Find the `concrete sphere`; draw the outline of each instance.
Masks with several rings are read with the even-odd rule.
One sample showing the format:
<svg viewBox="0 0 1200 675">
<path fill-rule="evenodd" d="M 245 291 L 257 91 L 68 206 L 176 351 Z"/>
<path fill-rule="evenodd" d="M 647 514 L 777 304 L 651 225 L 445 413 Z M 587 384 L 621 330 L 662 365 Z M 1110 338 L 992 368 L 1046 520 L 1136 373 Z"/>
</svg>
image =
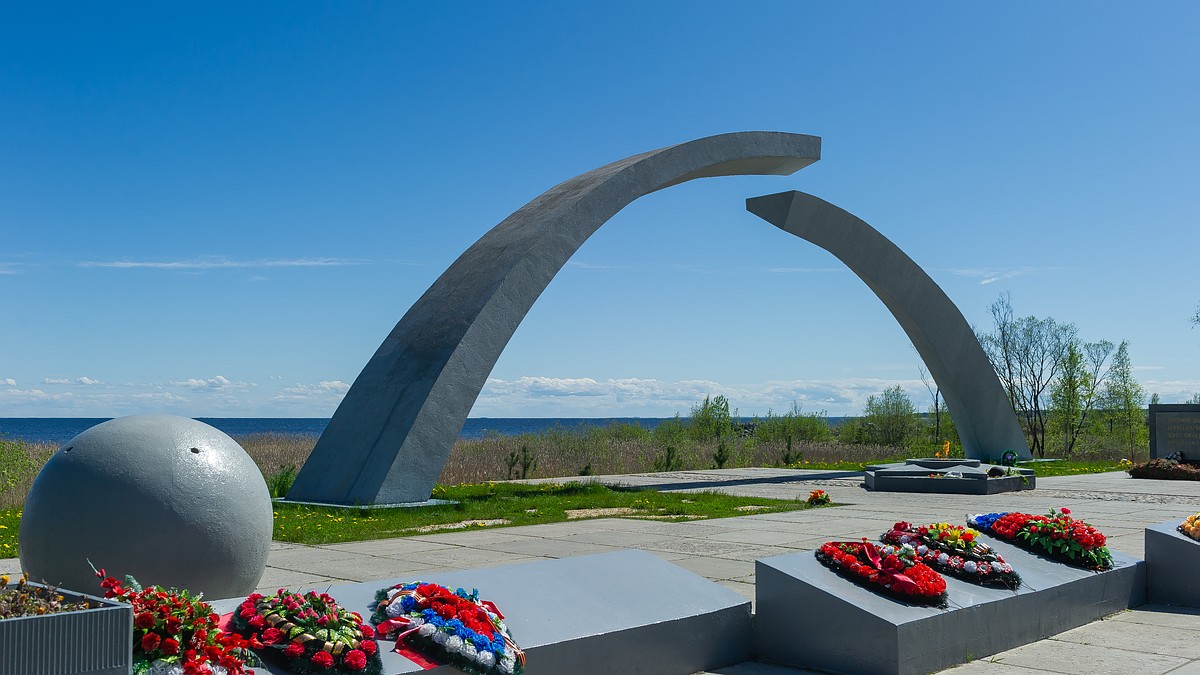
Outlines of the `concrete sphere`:
<svg viewBox="0 0 1200 675">
<path fill-rule="evenodd" d="M 210 599 L 244 596 L 255 590 L 262 575 L 270 548 L 273 525 L 272 503 L 263 476 L 245 451 L 228 435 L 202 422 L 178 416 L 148 415 L 114 419 L 92 427 L 62 446 L 41 469 L 26 499 L 19 535 L 19 554 L 22 567 L 34 579 L 89 593 L 99 592 L 98 581 L 89 569 L 88 560 L 118 579 L 129 573 L 144 585 L 156 584 L 201 592 Z"/>
</svg>

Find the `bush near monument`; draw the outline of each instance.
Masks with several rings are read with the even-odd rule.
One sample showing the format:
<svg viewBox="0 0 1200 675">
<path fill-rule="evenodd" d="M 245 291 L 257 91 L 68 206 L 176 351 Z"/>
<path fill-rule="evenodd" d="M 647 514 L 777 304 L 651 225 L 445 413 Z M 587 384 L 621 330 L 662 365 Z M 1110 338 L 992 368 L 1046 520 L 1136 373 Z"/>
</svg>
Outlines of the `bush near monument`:
<svg viewBox="0 0 1200 675">
<path fill-rule="evenodd" d="M 1200 466 L 1168 459 L 1153 459 L 1147 462 L 1131 466 L 1126 470 L 1132 478 L 1164 480 L 1200 480 Z"/>
</svg>

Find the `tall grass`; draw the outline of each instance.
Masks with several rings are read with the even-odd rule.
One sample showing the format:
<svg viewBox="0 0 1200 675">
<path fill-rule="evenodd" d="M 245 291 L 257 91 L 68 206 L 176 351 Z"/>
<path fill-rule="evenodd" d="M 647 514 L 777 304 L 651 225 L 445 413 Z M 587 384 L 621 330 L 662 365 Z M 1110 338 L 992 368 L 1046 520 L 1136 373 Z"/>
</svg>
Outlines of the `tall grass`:
<svg viewBox="0 0 1200 675">
<path fill-rule="evenodd" d="M 57 448 L 51 443 L 30 443 L 20 440 L 0 439 L 0 509 L 14 509 L 23 506 L 25 498 L 38 472 Z"/>
<path fill-rule="evenodd" d="M 718 425 L 692 426 L 688 418 L 667 419 L 652 430 L 634 424 L 616 423 L 606 426 L 555 427 L 545 431 L 511 436 L 492 435 L 479 439 L 457 441 L 438 481 L 443 485 L 474 483 L 520 477 L 559 477 L 708 469 L 720 464 L 725 468 L 769 466 L 856 468 L 869 463 L 900 460 L 906 457 L 931 456 L 936 448 L 901 448 L 840 441 L 823 416 L 794 412 L 779 416 L 770 415 L 746 426 L 722 420 Z M 316 442 L 316 436 L 272 433 L 264 433 L 235 437 L 265 476 L 273 496 L 284 496 L 298 468 L 303 467 Z M 53 444 L 0 439 L 0 510 L 20 508 L 39 469 L 57 448 Z M 1089 450 L 1072 458 L 1098 462 L 1116 461 L 1122 457 L 1120 450 Z"/>
</svg>

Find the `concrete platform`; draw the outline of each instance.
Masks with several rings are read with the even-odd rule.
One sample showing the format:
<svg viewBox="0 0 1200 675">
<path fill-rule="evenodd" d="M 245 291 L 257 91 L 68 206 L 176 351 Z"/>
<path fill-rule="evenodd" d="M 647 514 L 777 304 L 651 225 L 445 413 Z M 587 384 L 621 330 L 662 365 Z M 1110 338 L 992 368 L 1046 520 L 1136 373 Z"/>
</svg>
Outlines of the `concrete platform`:
<svg viewBox="0 0 1200 675">
<path fill-rule="evenodd" d="M 1106 534 L 1110 550 L 1139 558 L 1144 556 L 1145 528 L 1166 521 L 1179 521 L 1200 510 L 1200 482 L 1132 479 L 1123 472 L 1040 478 L 1037 489 L 987 496 L 872 492 L 864 489 L 862 472 L 757 467 L 600 476 L 535 479 L 526 482 L 588 480 L 674 492 L 713 490 L 736 495 L 802 500 L 813 488 L 825 489 L 842 507 L 677 523 L 625 518 L 607 518 L 538 525 L 484 529 L 315 546 L 273 541 L 266 572 L 257 590 L 269 593 L 282 586 L 326 588 L 351 582 L 397 577 L 426 578 L 440 572 L 592 554 L 637 547 L 713 581 L 752 602 L 755 596 L 755 560 L 813 549 L 829 539 L 878 535 L 902 517 L 912 522 L 961 522 L 965 515 L 985 510 L 1036 513 L 1065 505 Z M 952 673 L 1038 674 L 1117 673 L 1200 673 L 1200 610 L 1178 606 L 1144 605 L 1045 639 L 958 666 Z M 706 671 L 723 675 L 791 675 L 802 670 L 750 662 Z M 0 559 L 0 573 L 20 574 L 18 558 Z"/>
<path fill-rule="evenodd" d="M 1012 468 L 1018 475 L 995 477 L 989 477 L 988 472 L 995 467 L 1008 472 L 1009 467 L 987 464 L 974 459 L 949 459 L 925 458 L 921 459 L 909 459 L 904 462 L 868 466 L 864 473 L 864 483 L 868 490 L 884 492 L 983 495 L 1034 489 L 1036 485 L 1036 476 L 1032 470 L 1021 468 Z"/>
<path fill-rule="evenodd" d="M 1176 530 L 1180 521 L 1171 521 L 1145 528 L 1145 550 L 1147 569 L 1147 592 L 1149 601 L 1157 604 L 1200 608 L 1200 543 Z"/>
<path fill-rule="evenodd" d="M 761 660 L 831 672 L 906 674 L 925 673 L 1018 647 L 1088 623 L 1119 611 L 1145 603 L 1145 563 L 1116 553 L 1113 568 L 1102 573 L 1084 570 L 1039 557 L 1002 542 L 988 541 L 1022 576 L 1022 585 L 1015 590 L 981 587 L 946 575 L 949 609 L 910 605 L 847 581 L 805 552 L 757 561 L 757 611 L 754 621 L 756 654 Z"/>
<path fill-rule="evenodd" d="M 451 588 L 479 588 L 481 598 L 493 601 L 501 609 L 517 643 L 527 653 L 527 675 L 636 673 L 646 675 L 682 675 L 731 665 L 749 659 L 751 639 L 750 603 L 735 593 L 644 551 L 628 550 L 618 552 L 360 583 L 320 587 L 345 607 L 368 617 L 376 591 L 391 585 L 419 580 L 438 583 Z M 387 675 L 423 672 L 421 667 L 390 650 L 395 642 L 380 639 L 380 652 Z M 221 613 L 232 611 L 243 598 L 214 602 L 214 607 Z M 286 671 L 274 664 L 255 671 L 283 675 Z M 461 672 L 446 665 L 428 672 L 448 675 Z"/>
</svg>

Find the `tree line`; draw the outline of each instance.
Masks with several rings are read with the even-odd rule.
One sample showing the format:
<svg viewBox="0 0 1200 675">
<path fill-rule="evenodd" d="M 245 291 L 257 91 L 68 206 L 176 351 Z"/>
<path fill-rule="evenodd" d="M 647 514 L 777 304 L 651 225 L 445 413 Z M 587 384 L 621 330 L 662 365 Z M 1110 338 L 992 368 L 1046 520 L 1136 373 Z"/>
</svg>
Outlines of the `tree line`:
<svg viewBox="0 0 1200 675">
<path fill-rule="evenodd" d="M 976 329 L 976 336 L 988 357 L 1024 430 L 1031 451 L 1040 458 L 1050 454 L 1066 457 L 1084 453 L 1119 451 L 1131 458 L 1148 451 L 1147 403 L 1158 403 L 1157 394 L 1149 398 L 1134 374 L 1129 341 L 1085 340 L 1075 325 L 1048 317 L 1018 316 L 1012 307 L 1010 294 L 1003 294 L 988 309 L 993 324 L 990 330 Z M 931 398 L 924 415 L 899 385 L 868 398 L 861 417 L 841 425 L 836 436 L 844 442 L 885 444 L 913 449 L 943 446 L 947 440 L 957 447 L 959 441 L 939 389 L 922 367 L 919 372 Z M 1190 321 L 1200 328 L 1200 307 Z M 1189 402 L 1200 404 L 1200 393 Z"/>
<path fill-rule="evenodd" d="M 1011 296 L 1004 294 L 988 308 L 994 325 L 990 332 L 977 331 L 977 336 L 1006 392 L 1026 434 L 1032 452 L 1043 458 L 1048 450 L 1067 457 L 1084 447 L 1092 449 L 1120 447 L 1131 456 L 1147 445 L 1146 393 L 1134 375 L 1128 340 L 1115 345 L 1109 340 L 1085 341 L 1074 324 L 1059 322 L 1050 317 L 1016 316 L 1011 305 Z"/>
</svg>

